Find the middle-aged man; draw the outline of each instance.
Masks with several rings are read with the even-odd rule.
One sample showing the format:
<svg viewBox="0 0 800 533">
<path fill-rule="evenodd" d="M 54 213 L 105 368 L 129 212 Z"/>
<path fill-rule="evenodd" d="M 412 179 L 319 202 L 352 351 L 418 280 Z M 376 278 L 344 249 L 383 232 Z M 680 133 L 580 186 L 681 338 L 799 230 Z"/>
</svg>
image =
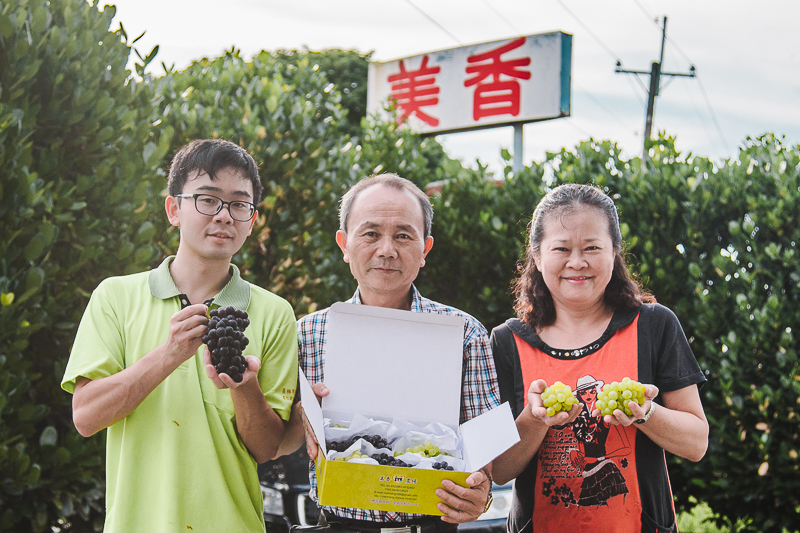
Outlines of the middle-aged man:
<svg viewBox="0 0 800 533">
<path fill-rule="evenodd" d="M 262 189 L 255 161 L 244 149 L 226 140 L 195 140 L 175 154 L 170 170 L 165 205 L 168 221 L 181 230 L 178 250 L 155 270 L 103 280 L 93 293 L 80 324 L 61 386 L 73 395 L 73 420 L 78 431 L 86 437 L 107 428 L 106 476 L 107 480 L 105 533 L 207 533 L 264 531 L 263 504 L 255 463 L 266 461 L 276 453 L 289 415 L 297 377 L 296 324 L 291 306 L 283 299 L 243 280 L 231 260 L 252 230 Z M 249 342 L 243 350 L 248 366 L 240 382 L 216 372 L 201 339 L 208 328 L 207 310 L 219 306 L 248 311 L 250 323 L 245 332 Z"/>
<path fill-rule="evenodd" d="M 463 344 L 462 384 L 460 422 L 464 422 L 498 405 L 499 401 L 496 377 L 487 331 L 475 318 L 459 310 L 422 297 L 413 284 L 433 244 L 431 229 L 433 210 L 427 195 L 408 180 L 393 174 L 384 174 L 364 179 L 351 188 L 342 198 L 339 229 L 335 238 L 358 284 L 357 293 L 347 302 L 427 313 L 457 315 L 466 319 Z M 383 527 L 413 527 L 419 533 L 454 531 L 459 523 L 476 520 L 487 508 L 491 487 L 490 471 L 481 470 L 470 475 L 465 489 L 446 479 L 435 493 L 448 504 L 441 503 L 437 506 L 444 514 L 443 518 L 413 514 L 324 506 L 320 523 L 355 531 L 376 531 Z M 299 359 L 301 367 L 318 396 L 326 396 L 330 391 L 323 385 L 328 308 L 303 317 L 298 323 Z M 303 444 L 303 431 L 299 410 L 295 407 L 280 453 L 289 453 Z M 313 463 L 311 469 L 311 497 L 316 500 L 316 476 Z M 309 443 L 309 455 L 316 457 L 317 448 Z"/>
</svg>

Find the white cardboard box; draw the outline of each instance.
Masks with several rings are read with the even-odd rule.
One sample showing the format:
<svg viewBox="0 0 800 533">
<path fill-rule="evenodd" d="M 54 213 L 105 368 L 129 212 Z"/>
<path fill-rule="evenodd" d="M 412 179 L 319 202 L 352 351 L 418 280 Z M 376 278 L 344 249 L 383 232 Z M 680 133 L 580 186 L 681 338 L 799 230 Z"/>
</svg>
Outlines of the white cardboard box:
<svg viewBox="0 0 800 533">
<path fill-rule="evenodd" d="M 466 487 L 466 478 L 519 441 L 519 436 L 508 403 L 459 425 L 463 352 L 464 319 L 458 316 L 422 313 L 355 304 L 337 303 L 329 309 L 326 352 L 324 359 L 324 382 L 331 391 L 320 407 L 307 380 L 301 371 L 301 400 L 308 420 L 320 444 L 321 452 L 317 459 L 317 487 L 320 505 L 324 505 L 441 515 L 435 504 L 441 502 L 434 492 L 445 478 Z M 323 417 L 344 421 L 350 421 L 356 412 L 370 418 L 390 421 L 397 418 L 423 426 L 431 422 L 440 422 L 459 432 L 463 440 L 463 458 L 467 465 L 464 472 L 445 471 L 328 461 L 323 457 L 327 450 L 323 430 Z"/>
</svg>

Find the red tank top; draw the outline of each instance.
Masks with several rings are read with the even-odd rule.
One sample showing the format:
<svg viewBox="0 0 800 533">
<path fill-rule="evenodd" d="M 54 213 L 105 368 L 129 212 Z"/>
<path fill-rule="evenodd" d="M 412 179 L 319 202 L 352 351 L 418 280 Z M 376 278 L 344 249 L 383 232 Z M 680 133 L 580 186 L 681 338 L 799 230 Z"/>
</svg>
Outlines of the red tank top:
<svg viewBox="0 0 800 533">
<path fill-rule="evenodd" d="M 549 430 L 535 458 L 537 462 L 533 530 L 537 532 L 573 532 L 612 533 L 641 531 L 642 509 L 636 466 L 635 447 L 636 428 L 603 424 L 602 417 L 594 418 L 590 416 L 597 395 L 602 385 L 628 377 L 638 380 L 638 360 L 637 317 L 632 323 L 622 328 L 594 353 L 578 358 L 560 358 L 551 356 L 532 346 L 514 334 L 519 356 L 525 392 L 534 379 L 543 379 L 550 385 L 559 380 L 572 388 L 583 410 L 578 419 L 570 425 Z"/>
</svg>

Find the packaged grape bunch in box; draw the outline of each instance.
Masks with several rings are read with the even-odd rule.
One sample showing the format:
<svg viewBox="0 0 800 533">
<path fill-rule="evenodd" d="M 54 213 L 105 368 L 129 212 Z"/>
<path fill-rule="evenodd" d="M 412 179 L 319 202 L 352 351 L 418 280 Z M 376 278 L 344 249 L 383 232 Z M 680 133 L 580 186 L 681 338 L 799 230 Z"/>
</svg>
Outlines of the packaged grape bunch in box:
<svg viewBox="0 0 800 533">
<path fill-rule="evenodd" d="M 504 404 L 459 426 L 464 324 L 462 317 L 407 311 L 362 305 L 336 303 L 329 309 L 325 363 L 325 383 L 331 392 L 318 404 L 309 384 L 301 372 L 300 388 L 303 408 L 321 448 L 316 462 L 318 498 L 321 505 L 441 515 L 436 506 L 441 501 L 434 492 L 445 478 L 465 487 L 467 477 L 520 440 L 509 406 Z"/>
</svg>

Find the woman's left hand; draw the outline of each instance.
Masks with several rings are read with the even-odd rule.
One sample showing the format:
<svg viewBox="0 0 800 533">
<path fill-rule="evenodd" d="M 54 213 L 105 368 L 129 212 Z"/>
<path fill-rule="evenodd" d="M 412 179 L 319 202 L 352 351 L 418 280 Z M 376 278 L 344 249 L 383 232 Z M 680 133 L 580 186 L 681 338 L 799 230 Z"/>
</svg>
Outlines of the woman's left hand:
<svg viewBox="0 0 800 533">
<path fill-rule="evenodd" d="M 631 417 L 627 415 L 622 410 L 618 409 L 614 410 L 613 414 L 603 416 L 603 421 L 608 425 L 617 425 L 628 426 L 632 424 L 637 420 L 642 419 L 651 407 L 652 402 L 659 395 L 659 389 L 654 385 L 645 385 L 645 401 L 641 406 L 635 401 L 629 401 L 628 406 L 632 413 Z M 591 416 L 598 417 L 602 415 L 598 409 L 594 409 Z"/>
<path fill-rule="evenodd" d="M 664 392 L 661 396 L 661 402 L 647 423 L 636 426 L 637 431 L 643 432 L 656 444 L 668 452 L 695 462 L 701 460 L 707 451 L 709 426 L 703 410 L 697 385 L 693 385 L 677 390 Z M 637 420 L 643 418 L 653 404 L 653 399 L 659 395 L 659 389 L 652 385 L 646 385 L 645 392 L 646 402 L 640 406 L 632 401 L 630 406 L 633 416 L 628 416 L 616 409 L 613 414 L 604 416 L 603 423 L 608 424 L 628 426 Z M 595 409 L 592 416 L 600 416 L 599 410 Z"/>
</svg>

